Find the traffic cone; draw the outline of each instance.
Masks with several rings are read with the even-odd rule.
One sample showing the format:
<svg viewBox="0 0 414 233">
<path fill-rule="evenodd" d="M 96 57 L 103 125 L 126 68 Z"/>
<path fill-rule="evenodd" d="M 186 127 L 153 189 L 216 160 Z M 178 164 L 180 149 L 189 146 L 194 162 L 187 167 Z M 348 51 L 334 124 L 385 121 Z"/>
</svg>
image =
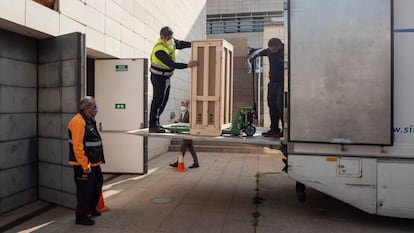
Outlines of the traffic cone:
<svg viewBox="0 0 414 233">
<path fill-rule="evenodd" d="M 102 192 L 101 192 L 98 204 L 97 205 L 96 210 L 99 212 L 103 212 L 110 211 L 110 209 L 109 208 L 105 206 Z"/>
<path fill-rule="evenodd" d="M 184 164 L 183 153 L 181 152 L 179 152 L 177 167 L 175 170 L 177 172 L 184 172 L 188 170 L 186 169 Z"/>
</svg>

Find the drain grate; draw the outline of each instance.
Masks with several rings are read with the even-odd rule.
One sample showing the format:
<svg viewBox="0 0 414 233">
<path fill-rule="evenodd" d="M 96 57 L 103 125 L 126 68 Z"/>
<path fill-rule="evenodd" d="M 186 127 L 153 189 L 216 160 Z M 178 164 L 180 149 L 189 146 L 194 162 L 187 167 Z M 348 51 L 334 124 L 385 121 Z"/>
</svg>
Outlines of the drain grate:
<svg viewBox="0 0 414 233">
<path fill-rule="evenodd" d="M 154 197 L 156 198 L 152 198 L 151 201 L 152 203 L 159 204 L 167 204 L 172 202 L 176 200 L 175 199 L 174 197 Z"/>
</svg>

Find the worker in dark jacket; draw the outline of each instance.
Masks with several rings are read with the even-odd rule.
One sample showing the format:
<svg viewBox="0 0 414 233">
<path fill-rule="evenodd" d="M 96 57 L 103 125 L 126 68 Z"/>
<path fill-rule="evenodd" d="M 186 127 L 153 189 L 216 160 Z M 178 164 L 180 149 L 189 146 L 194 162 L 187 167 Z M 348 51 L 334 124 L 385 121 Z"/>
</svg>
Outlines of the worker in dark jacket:
<svg viewBox="0 0 414 233">
<path fill-rule="evenodd" d="M 196 152 L 194 148 L 193 141 L 188 139 L 183 139 L 182 142 L 180 149 L 180 152 L 182 152 L 183 158 L 187 149 L 188 148 L 191 153 L 193 160 L 193 164 L 188 168 L 198 168 L 199 166 L 198 158 Z M 179 119 L 175 122 L 178 123 L 178 122 L 185 123 L 189 123 L 189 114 L 188 105 L 189 105 L 188 101 L 182 101 L 181 104 L 181 113 Z M 177 167 L 178 163 L 178 161 L 174 162 L 176 163 L 171 163 L 170 166 L 175 167 Z"/>
<path fill-rule="evenodd" d="M 262 133 L 263 136 L 268 137 L 283 137 L 283 131 L 279 127 L 279 119 L 282 123 L 282 129 L 283 127 L 283 107 L 284 85 L 284 55 L 283 44 L 279 38 L 273 38 L 268 41 L 268 48 L 257 53 L 252 56 L 252 60 L 258 56 L 267 56 L 269 60 L 270 66 L 269 76 L 268 91 L 268 95 L 267 99 L 270 112 L 270 117 L 271 123 L 269 131 Z M 300 202 L 305 202 L 306 200 L 305 185 L 299 182 L 296 182 L 296 189 L 297 197 Z"/>
<path fill-rule="evenodd" d="M 153 86 L 153 99 L 151 104 L 149 124 L 149 132 L 154 133 L 164 133 L 165 131 L 159 123 L 159 119 L 166 106 L 169 97 L 170 87 L 170 77 L 172 76 L 175 69 L 180 69 L 191 68 L 197 65 L 197 61 L 190 61 L 188 64 L 176 62 L 176 49 L 191 48 L 191 42 L 176 40 L 178 39 L 173 38 L 173 32 L 171 28 L 167 27 L 163 27 L 160 31 L 160 37 L 157 41 L 151 53 L 151 64 L 150 68 L 151 76 L 151 82 Z"/>
<path fill-rule="evenodd" d="M 96 210 L 96 209 L 102 189 L 103 182 L 103 178 L 100 165 L 105 162 L 101 137 L 97 129 L 94 118 L 98 111 L 95 99 L 89 96 L 87 96 L 80 99 L 80 112 L 73 117 L 68 125 L 69 139 L 69 164 L 73 165 L 74 173 L 74 180 L 76 184 L 77 204 L 75 214 L 76 212 L 76 224 L 87 225 L 94 225 L 94 221 L 88 216 L 98 216 L 102 214 Z"/>
<path fill-rule="evenodd" d="M 268 41 L 268 48 L 261 51 L 253 56 L 252 60 L 259 56 L 267 56 L 269 60 L 270 66 L 269 76 L 268 91 L 267 100 L 270 113 L 270 119 L 271 123 L 269 131 L 263 133 L 262 135 L 268 137 L 283 137 L 283 132 L 279 127 L 279 121 L 282 121 L 282 128 L 283 130 L 283 106 L 284 84 L 284 57 L 283 44 L 279 38 L 273 38 Z"/>
</svg>

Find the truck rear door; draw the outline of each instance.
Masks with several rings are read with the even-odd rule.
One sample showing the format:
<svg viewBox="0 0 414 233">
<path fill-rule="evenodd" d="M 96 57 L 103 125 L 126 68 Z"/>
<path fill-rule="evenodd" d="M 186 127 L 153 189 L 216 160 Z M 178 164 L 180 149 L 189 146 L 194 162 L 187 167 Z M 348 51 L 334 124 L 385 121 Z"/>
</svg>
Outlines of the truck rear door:
<svg viewBox="0 0 414 233">
<path fill-rule="evenodd" d="M 393 118 L 392 103 L 393 72 L 392 67 L 392 0 L 329 0 L 289 0 L 289 104 L 289 142 L 307 142 L 379 145 L 392 145 L 392 122 Z"/>
</svg>

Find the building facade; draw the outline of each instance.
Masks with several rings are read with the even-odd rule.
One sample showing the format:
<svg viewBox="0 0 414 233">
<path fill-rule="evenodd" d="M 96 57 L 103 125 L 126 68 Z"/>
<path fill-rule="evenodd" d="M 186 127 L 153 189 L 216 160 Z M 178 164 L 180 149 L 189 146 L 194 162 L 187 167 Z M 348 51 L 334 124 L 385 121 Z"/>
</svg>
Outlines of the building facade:
<svg viewBox="0 0 414 233">
<path fill-rule="evenodd" d="M 186 40 L 205 39 L 206 17 L 206 0 L 187 0 L 179 1 L 157 0 L 151 1 L 133 0 L 14 0 L 12 1 L 0 1 L 0 214 L 4 213 L 39 199 L 60 205 L 73 207 L 76 200 L 72 168 L 67 165 L 68 153 L 67 132 L 66 127 L 69 120 L 77 111 L 77 105 L 81 95 L 91 94 L 88 77 L 90 66 L 95 59 L 114 58 L 149 58 L 153 46 L 159 35 L 160 28 L 167 25 L 173 29 L 175 38 Z M 177 70 L 172 81 L 171 97 L 162 119 L 162 123 L 170 122 L 170 112 L 178 111 L 180 101 L 189 98 L 190 75 L 189 70 Z M 158 154 L 168 149 L 169 141 L 163 140 L 149 141 L 150 156 Z M 178 61 L 188 62 L 191 50 L 178 51 Z M 148 86 L 148 101 L 152 100 L 152 89 L 149 81 Z"/>
</svg>

